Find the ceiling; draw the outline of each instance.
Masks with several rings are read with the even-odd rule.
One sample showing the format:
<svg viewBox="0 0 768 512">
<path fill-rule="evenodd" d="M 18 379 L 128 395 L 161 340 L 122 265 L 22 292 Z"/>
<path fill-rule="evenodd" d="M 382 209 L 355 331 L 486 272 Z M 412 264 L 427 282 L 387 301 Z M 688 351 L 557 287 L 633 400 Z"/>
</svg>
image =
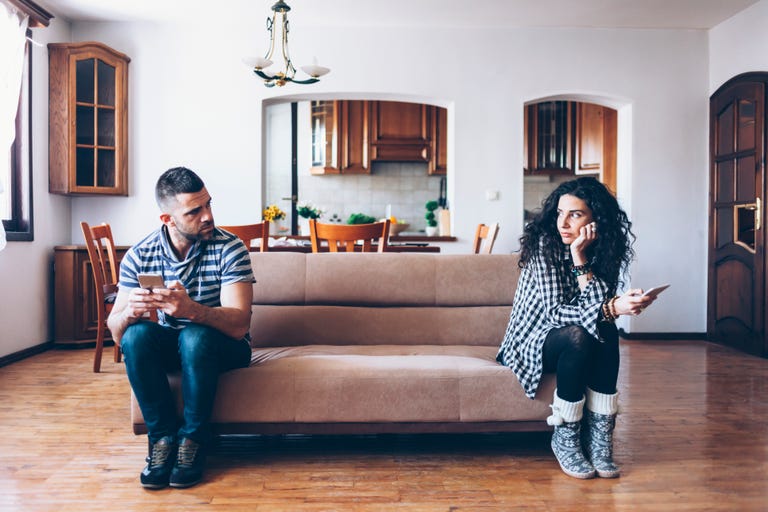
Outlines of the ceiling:
<svg viewBox="0 0 768 512">
<path fill-rule="evenodd" d="M 564 27 L 710 29 L 760 0 L 465 0 L 287 0 L 292 9 L 290 17 L 292 25 L 347 26 L 481 27 Z M 253 19 L 261 27 L 275 0 L 221 0 L 217 3 L 194 0 L 37 0 L 38 4 L 58 16 L 74 21 L 179 21 L 183 22 L 210 21 L 212 17 L 224 15 L 223 23 L 230 17 L 236 19 Z"/>
</svg>

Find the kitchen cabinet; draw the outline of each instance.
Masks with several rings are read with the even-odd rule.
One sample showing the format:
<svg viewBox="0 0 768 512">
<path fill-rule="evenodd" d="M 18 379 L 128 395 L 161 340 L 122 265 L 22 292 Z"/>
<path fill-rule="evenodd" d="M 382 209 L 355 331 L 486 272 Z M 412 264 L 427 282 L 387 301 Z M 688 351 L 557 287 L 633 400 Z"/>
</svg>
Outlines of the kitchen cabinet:
<svg viewBox="0 0 768 512">
<path fill-rule="evenodd" d="M 526 106 L 525 110 L 526 152 L 526 163 L 525 174 L 542 174 L 573 173 L 574 139 L 574 106 L 573 102 L 563 101 L 549 101 Z"/>
<path fill-rule="evenodd" d="M 429 162 L 431 150 L 430 136 L 431 116 L 432 110 L 429 105 L 403 102 L 381 101 L 373 101 L 372 106 L 371 141 L 373 161 L 416 161 Z"/>
<path fill-rule="evenodd" d="M 95 287 L 89 257 L 85 246 L 70 246 L 55 246 L 54 251 L 54 314 L 55 318 L 54 335 L 54 342 L 58 344 L 75 345 L 89 343 L 95 343 L 97 331 L 98 311 L 99 305 L 96 300 Z M 123 257 L 129 247 L 117 247 L 118 259 Z M 111 339 L 108 330 L 106 339 Z"/>
<path fill-rule="evenodd" d="M 525 110 L 525 126 L 526 142 L 525 147 L 526 175 L 556 174 L 595 175 L 614 192 L 616 188 L 617 142 L 617 111 L 600 105 L 580 102 L 552 101 L 527 106 Z"/>
<path fill-rule="evenodd" d="M 435 106 L 431 106 L 431 157 L 429 163 L 428 171 L 430 175 L 447 175 L 447 109 Z"/>
<path fill-rule="evenodd" d="M 66 195 L 128 195 L 127 180 L 128 103 L 128 69 L 129 57 L 98 42 L 79 43 L 52 43 L 48 45 L 49 55 L 49 192 Z"/>
<path fill-rule="evenodd" d="M 379 161 L 427 162 L 430 175 L 445 175 L 447 171 L 447 109 L 429 105 L 400 102 L 356 100 L 338 100 L 334 101 L 311 101 L 312 167 L 310 171 L 313 175 L 336 174 L 370 174 L 372 162 Z"/>
<path fill-rule="evenodd" d="M 337 100 L 335 101 L 311 101 L 312 143 L 312 174 L 370 174 L 369 128 L 370 101 Z"/>
<path fill-rule="evenodd" d="M 600 180 L 612 190 L 616 190 L 616 157 L 617 111 L 613 109 L 599 105 L 588 103 L 576 103 L 576 127 L 575 134 L 576 158 L 575 175 L 587 174 L 598 175 Z"/>
</svg>

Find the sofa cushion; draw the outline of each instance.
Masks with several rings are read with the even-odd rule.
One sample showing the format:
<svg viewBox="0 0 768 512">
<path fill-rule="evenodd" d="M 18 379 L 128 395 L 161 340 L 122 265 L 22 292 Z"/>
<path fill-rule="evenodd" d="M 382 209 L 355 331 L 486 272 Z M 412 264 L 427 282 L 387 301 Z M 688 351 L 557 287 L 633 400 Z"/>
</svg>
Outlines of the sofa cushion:
<svg viewBox="0 0 768 512">
<path fill-rule="evenodd" d="M 306 254 L 296 253 L 263 253 L 253 252 L 251 256 L 255 277 L 253 304 L 258 305 L 297 304 L 351 304 L 375 306 L 486 306 L 503 305 L 511 307 L 519 274 L 518 255 L 472 255 L 471 260 L 465 255 L 449 255 L 394 253 L 357 253 L 353 254 L 335 253 Z"/>
<path fill-rule="evenodd" d="M 311 345 L 298 347 L 265 348 L 253 350 L 252 367 L 227 372 L 221 376 L 213 416 L 214 423 L 291 422 L 305 423 L 382 422 L 472 422 L 538 421 L 547 418 L 555 379 L 545 377 L 536 400 L 527 399 L 511 370 L 495 362 L 495 349 L 491 347 L 468 346 L 400 345 L 358 346 Z M 141 422 L 141 414 L 134 402 L 132 414 L 135 422 Z M 172 376 L 172 386 L 178 388 L 178 376 Z"/>
</svg>

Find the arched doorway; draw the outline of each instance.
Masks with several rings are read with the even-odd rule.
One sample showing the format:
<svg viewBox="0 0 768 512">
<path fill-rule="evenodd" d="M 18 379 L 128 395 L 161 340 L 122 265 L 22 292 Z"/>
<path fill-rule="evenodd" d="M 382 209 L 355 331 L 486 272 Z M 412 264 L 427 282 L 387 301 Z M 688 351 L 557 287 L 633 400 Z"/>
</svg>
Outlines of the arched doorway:
<svg viewBox="0 0 768 512">
<path fill-rule="evenodd" d="M 618 177 L 620 168 L 627 169 L 629 160 L 620 161 L 619 128 L 619 111 L 615 102 L 593 97 L 560 95 L 533 100 L 525 105 L 524 208 L 524 219 L 528 219 L 540 206 L 543 199 L 561 183 L 577 176 L 590 175 L 605 183 L 615 194 L 619 188 Z"/>
</svg>

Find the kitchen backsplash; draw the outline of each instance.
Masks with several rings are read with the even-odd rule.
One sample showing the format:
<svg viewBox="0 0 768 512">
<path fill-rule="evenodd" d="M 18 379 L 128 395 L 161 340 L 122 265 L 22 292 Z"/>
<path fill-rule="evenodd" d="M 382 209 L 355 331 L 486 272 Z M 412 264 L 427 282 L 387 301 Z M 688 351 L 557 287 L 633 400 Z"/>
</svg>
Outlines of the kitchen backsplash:
<svg viewBox="0 0 768 512">
<path fill-rule="evenodd" d="M 352 213 L 362 213 L 379 219 L 385 217 L 387 205 L 391 205 L 391 213 L 399 220 L 403 220 L 410 224 L 408 232 L 423 231 L 426 225 L 425 214 L 425 203 L 430 200 L 439 200 L 441 176 L 428 176 L 426 163 L 374 162 L 371 175 L 310 175 L 308 171 L 299 171 L 299 202 L 309 202 L 325 211 L 320 221 L 327 222 L 336 221 L 345 223 Z M 270 190 L 267 197 L 283 197 Z M 290 206 L 284 201 L 278 204 L 284 209 Z"/>
</svg>

